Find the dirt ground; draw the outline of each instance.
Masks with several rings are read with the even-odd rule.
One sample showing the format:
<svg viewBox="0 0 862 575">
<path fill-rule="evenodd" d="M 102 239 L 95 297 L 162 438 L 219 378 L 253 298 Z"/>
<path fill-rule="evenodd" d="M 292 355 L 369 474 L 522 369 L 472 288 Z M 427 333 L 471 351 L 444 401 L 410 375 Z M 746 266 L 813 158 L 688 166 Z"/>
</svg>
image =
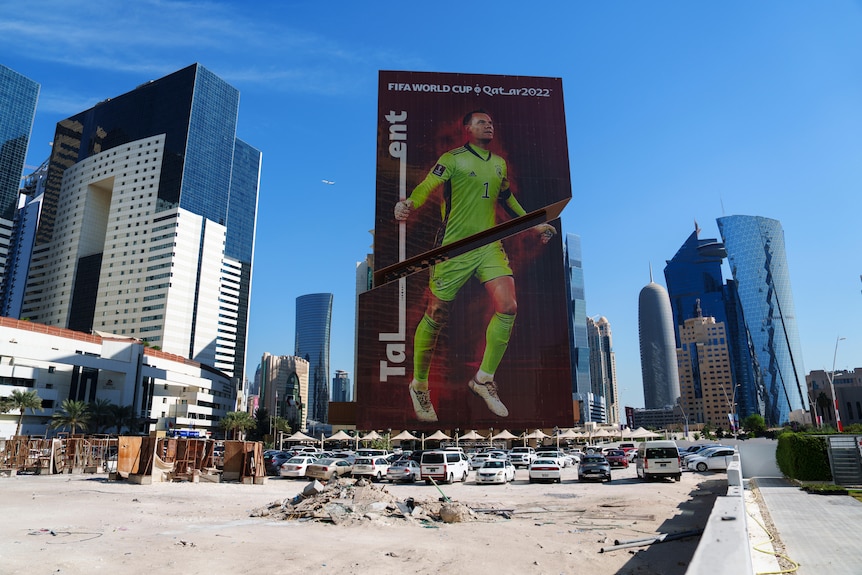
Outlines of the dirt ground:
<svg viewBox="0 0 862 575">
<path fill-rule="evenodd" d="M 173 572 L 185 574 L 256 573 L 435 574 L 486 568 L 497 574 L 684 574 L 698 542 L 697 536 L 641 547 L 601 552 L 616 543 L 667 533 L 671 534 L 702 529 L 716 496 L 725 492 L 726 479 L 723 474 L 684 473 L 682 481 L 641 482 L 632 468 L 615 471 L 611 484 L 578 483 L 575 469 L 566 469 L 562 484 L 529 484 L 526 470 L 518 470 L 515 482 L 505 485 L 477 485 L 472 482 L 435 486 L 377 483 L 397 500 L 438 501 L 442 495 L 476 510 L 469 521 L 452 523 L 377 514 L 337 524 L 327 521 L 303 519 L 284 520 L 280 514 L 255 515 L 300 493 L 308 481 L 271 478 L 263 486 L 228 483 L 160 483 L 141 485 L 109 480 L 105 474 L 44 476 L 24 475 L 0 479 L 0 571 L 4 573 L 55 574 L 119 573 L 127 575 Z"/>
</svg>

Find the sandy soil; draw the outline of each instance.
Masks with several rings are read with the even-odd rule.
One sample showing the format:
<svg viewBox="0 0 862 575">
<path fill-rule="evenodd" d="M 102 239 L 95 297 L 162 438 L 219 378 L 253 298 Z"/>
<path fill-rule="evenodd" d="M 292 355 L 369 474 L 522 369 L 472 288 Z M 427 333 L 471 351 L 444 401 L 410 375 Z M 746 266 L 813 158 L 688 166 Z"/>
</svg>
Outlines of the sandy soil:
<svg viewBox="0 0 862 575">
<path fill-rule="evenodd" d="M 725 475 L 685 473 L 681 482 L 642 483 L 631 468 L 615 471 L 612 484 L 579 484 L 574 469 L 567 469 L 562 484 L 528 484 L 526 470 L 518 470 L 514 484 L 477 486 L 471 481 L 440 487 L 447 497 L 476 509 L 511 509 L 511 518 L 479 511 L 472 521 L 459 523 L 427 522 L 385 516 L 342 524 L 251 516 L 255 511 L 298 494 L 308 482 L 270 477 L 265 485 L 178 483 L 143 485 L 108 480 L 106 475 L 17 476 L 0 480 L 0 569 L 3 573 L 58 574 L 121 573 L 131 575 L 159 572 L 190 574 L 254 573 L 435 574 L 486 568 L 497 574 L 684 574 L 697 545 L 697 537 L 601 553 L 616 542 L 647 538 L 654 534 L 690 531 L 704 527 L 716 495 L 725 493 Z M 382 484 L 397 499 L 437 500 L 441 495 L 434 486 Z"/>
</svg>

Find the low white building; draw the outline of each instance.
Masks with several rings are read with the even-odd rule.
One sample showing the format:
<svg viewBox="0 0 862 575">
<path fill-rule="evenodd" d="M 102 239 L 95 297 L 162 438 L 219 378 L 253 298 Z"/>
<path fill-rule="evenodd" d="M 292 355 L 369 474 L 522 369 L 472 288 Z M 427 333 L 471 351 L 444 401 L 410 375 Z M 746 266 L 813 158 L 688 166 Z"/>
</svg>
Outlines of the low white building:
<svg viewBox="0 0 862 575">
<path fill-rule="evenodd" d="M 21 435 L 53 435 L 58 432 L 47 425 L 65 399 L 79 400 L 89 403 L 99 399 L 121 406 L 131 405 L 141 424 L 128 432 L 145 433 L 156 431 L 188 431 L 201 436 L 222 436 L 219 422 L 225 414 L 236 409 L 236 391 L 228 374 L 185 358 L 147 347 L 139 340 L 106 334 L 93 335 L 0 316 L 0 396 L 10 396 L 13 390 L 36 391 L 42 400 L 43 411 L 26 410 Z M 14 436 L 20 413 L 14 410 L 0 415 L 0 438 Z"/>
</svg>

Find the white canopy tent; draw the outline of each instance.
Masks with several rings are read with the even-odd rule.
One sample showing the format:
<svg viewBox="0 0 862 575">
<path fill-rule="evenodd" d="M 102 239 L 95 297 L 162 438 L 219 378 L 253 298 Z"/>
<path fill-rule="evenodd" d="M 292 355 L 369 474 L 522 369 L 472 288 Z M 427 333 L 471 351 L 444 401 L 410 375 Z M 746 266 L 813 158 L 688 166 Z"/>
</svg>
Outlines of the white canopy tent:
<svg viewBox="0 0 862 575">
<path fill-rule="evenodd" d="M 305 434 L 301 432 L 297 432 L 283 439 L 285 440 L 283 441 L 301 442 L 305 443 L 310 442 L 317 442 L 318 440 Z"/>
<path fill-rule="evenodd" d="M 354 439 L 343 430 L 339 430 L 338 432 L 329 437 L 324 440 L 327 441 L 345 441 Z"/>
<path fill-rule="evenodd" d="M 632 431 L 631 437 L 637 439 L 642 439 L 659 437 L 662 435 L 648 430 L 642 427 L 638 427 L 633 433 Z"/>
<path fill-rule="evenodd" d="M 390 441 L 399 441 L 414 440 L 418 440 L 419 438 L 415 436 L 408 431 L 405 430 L 400 433 L 392 437 Z"/>
</svg>

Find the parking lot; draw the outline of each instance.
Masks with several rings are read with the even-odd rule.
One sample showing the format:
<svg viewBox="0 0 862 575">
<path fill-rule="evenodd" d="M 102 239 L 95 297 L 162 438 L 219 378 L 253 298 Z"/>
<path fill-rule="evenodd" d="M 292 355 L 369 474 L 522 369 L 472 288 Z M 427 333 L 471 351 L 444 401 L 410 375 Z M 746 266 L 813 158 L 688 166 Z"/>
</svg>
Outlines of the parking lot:
<svg viewBox="0 0 862 575">
<path fill-rule="evenodd" d="M 579 483 L 576 467 L 565 468 L 561 484 L 530 484 L 525 469 L 517 469 L 515 482 L 498 485 L 475 485 L 471 470 L 467 482 L 442 485 L 377 483 L 397 499 L 436 500 L 444 496 L 475 509 L 473 521 L 455 524 L 416 522 L 390 518 L 369 518 L 347 527 L 323 521 L 284 521 L 249 517 L 252 509 L 295 497 L 309 481 L 270 476 L 264 486 L 235 483 L 157 483 L 145 485 L 106 481 L 105 475 L 20 476 L 0 480 L 0 506 L 10 521 L 0 522 L 0 538 L 7 542 L 1 556 L 10 572 L 20 572 L 38 564 L 45 572 L 92 573 L 93 564 L 104 570 L 120 570 L 130 575 L 149 573 L 152 565 L 167 565 L 187 573 L 246 572 L 257 568 L 295 571 L 353 573 L 436 573 L 482 567 L 493 568 L 495 573 L 682 574 L 698 543 L 698 537 L 604 553 L 614 542 L 641 539 L 657 534 L 692 531 L 704 526 L 717 492 L 724 492 L 724 473 L 684 473 L 681 482 L 667 481 L 648 483 L 638 480 L 633 465 L 626 470 L 613 469 L 611 483 Z M 507 510 L 505 517 L 492 510 Z"/>
</svg>

